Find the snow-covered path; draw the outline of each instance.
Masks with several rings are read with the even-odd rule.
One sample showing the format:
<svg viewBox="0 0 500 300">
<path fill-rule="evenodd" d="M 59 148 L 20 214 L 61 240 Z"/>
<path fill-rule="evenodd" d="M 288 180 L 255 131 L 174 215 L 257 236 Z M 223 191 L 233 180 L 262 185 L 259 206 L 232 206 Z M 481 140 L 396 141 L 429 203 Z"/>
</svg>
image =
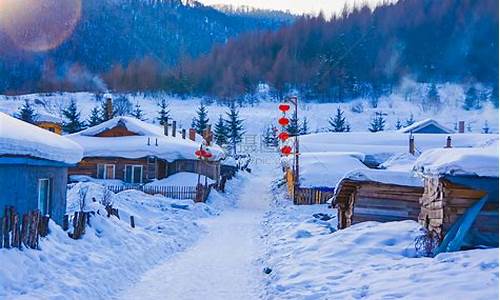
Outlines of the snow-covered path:
<svg viewBox="0 0 500 300">
<path fill-rule="evenodd" d="M 239 191 L 237 208 L 225 210 L 220 217 L 206 219 L 202 221 L 208 232 L 196 245 L 159 265 L 145 274 L 140 282 L 126 291 L 118 298 L 123 299 L 250 299 L 258 299 L 258 292 L 259 278 L 261 270 L 255 263 L 259 255 L 259 225 L 270 200 L 269 191 L 270 175 L 259 171 L 257 175 L 248 174 L 244 184 Z"/>
</svg>

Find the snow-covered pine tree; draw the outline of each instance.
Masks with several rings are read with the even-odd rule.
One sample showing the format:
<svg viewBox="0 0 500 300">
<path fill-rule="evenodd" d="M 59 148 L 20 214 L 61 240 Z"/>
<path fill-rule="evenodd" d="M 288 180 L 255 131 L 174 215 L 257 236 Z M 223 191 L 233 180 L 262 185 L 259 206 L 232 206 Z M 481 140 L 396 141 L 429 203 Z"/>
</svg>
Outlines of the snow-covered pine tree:
<svg viewBox="0 0 500 300">
<path fill-rule="evenodd" d="M 88 126 L 92 127 L 93 126 L 100 125 L 98 124 L 102 123 L 101 114 L 99 109 L 100 108 L 96 106 L 91 110 L 89 118 L 87 121 Z"/>
<path fill-rule="evenodd" d="M 441 105 L 441 102 L 437 87 L 435 83 L 432 83 L 428 91 L 426 101 L 424 101 L 424 109 L 428 110 L 431 109 L 437 110 Z"/>
<path fill-rule="evenodd" d="M 499 106 L 499 97 L 498 84 L 495 84 L 493 87 L 489 97 L 489 101 L 493 104 L 495 108 L 498 108 Z"/>
<path fill-rule="evenodd" d="M 328 121 L 330 126 L 329 131 L 334 132 L 347 132 L 347 124 L 346 119 L 344 116 L 344 112 L 338 107 L 336 113 L 334 117 L 330 117 L 329 121 Z"/>
<path fill-rule="evenodd" d="M 395 125 L 396 130 L 398 130 L 402 128 L 403 126 L 399 118 L 398 118 Z"/>
<path fill-rule="evenodd" d="M 486 120 L 482 129 L 482 131 L 485 135 L 486 134 L 490 133 L 490 128 L 487 120 Z"/>
<path fill-rule="evenodd" d="M 157 119 L 162 126 L 167 123 L 170 118 L 170 110 L 168 109 L 168 105 L 164 99 L 162 99 L 158 105 L 159 107 L 158 115 Z"/>
<path fill-rule="evenodd" d="M 375 117 L 372 119 L 369 130 L 371 132 L 376 132 L 383 131 L 385 127 L 385 122 L 384 114 L 381 112 L 376 112 Z"/>
<path fill-rule="evenodd" d="M 62 110 L 62 113 L 66 120 L 66 121 L 63 122 L 63 130 L 68 133 L 74 133 L 83 130 L 85 127 L 85 122 L 80 120 L 80 113 L 78 110 L 76 102 L 73 98 L 67 108 Z"/>
<path fill-rule="evenodd" d="M 142 121 L 145 121 L 146 119 L 143 110 L 142 110 L 140 105 L 139 102 L 137 102 L 134 107 L 133 112 L 132 110 L 131 116 L 132 116 Z"/>
<path fill-rule="evenodd" d="M 407 127 L 415 123 L 414 117 L 413 113 L 411 113 L 409 119 L 406 120 L 406 127 Z"/>
<path fill-rule="evenodd" d="M 476 88 L 473 86 L 471 86 L 467 91 L 465 97 L 463 108 L 466 110 L 471 110 L 476 108 L 477 107 L 478 97 Z"/>
<path fill-rule="evenodd" d="M 236 155 L 237 151 L 237 146 L 242 140 L 243 134 L 245 133 L 243 127 L 243 120 L 239 118 L 239 113 L 234 103 L 232 103 L 229 108 L 229 110 L 226 114 L 228 118 L 226 120 L 226 124 L 228 131 L 228 141 L 233 151 L 233 155 Z"/>
<path fill-rule="evenodd" d="M 300 125 L 298 120 L 295 116 L 295 114 L 294 113 L 290 119 L 290 122 L 288 126 L 287 125 L 286 130 L 290 136 L 293 136 L 300 135 Z"/>
<path fill-rule="evenodd" d="M 263 141 L 265 146 L 268 147 L 276 147 L 278 144 L 277 130 L 275 127 L 271 126 L 267 126 L 264 132 Z"/>
<path fill-rule="evenodd" d="M 200 106 L 197 111 L 197 115 L 193 120 L 192 125 L 196 132 L 201 135 L 203 134 L 203 130 L 207 127 L 209 123 L 208 112 L 206 106 L 202 103 L 200 103 Z"/>
<path fill-rule="evenodd" d="M 34 108 L 33 108 L 28 100 L 25 100 L 25 102 L 19 109 L 18 113 L 15 114 L 15 117 L 26 122 L 33 124 L 36 122 L 37 116 L 37 115 Z"/>
<path fill-rule="evenodd" d="M 309 133 L 309 131 L 308 120 L 306 116 L 305 118 L 304 116 L 303 121 L 301 125 L 300 133 L 301 135 L 305 135 Z"/>
<path fill-rule="evenodd" d="M 228 128 L 226 127 L 226 123 L 223 118 L 220 114 L 217 122 L 214 127 L 214 139 L 216 144 L 220 146 L 225 146 L 228 142 Z"/>
</svg>

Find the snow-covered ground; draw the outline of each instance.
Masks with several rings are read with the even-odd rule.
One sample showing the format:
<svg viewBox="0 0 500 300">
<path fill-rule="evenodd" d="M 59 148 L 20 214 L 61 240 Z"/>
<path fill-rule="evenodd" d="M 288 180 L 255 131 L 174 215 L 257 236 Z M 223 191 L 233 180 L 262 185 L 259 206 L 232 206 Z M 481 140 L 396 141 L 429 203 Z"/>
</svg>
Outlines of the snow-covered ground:
<svg viewBox="0 0 500 300">
<path fill-rule="evenodd" d="M 433 118 L 445 126 L 454 129 L 458 121 L 463 120 L 473 132 L 481 132 L 487 120 L 491 132 L 498 132 L 498 110 L 490 103 L 484 103 L 483 108 L 479 110 L 467 111 L 463 109 L 464 97 L 464 87 L 454 84 L 444 84 L 438 86 L 442 104 L 439 109 L 423 107 L 420 101 L 426 96 L 424 92 L 417 90 L 425 90 L 425 85 L 412 86 L 412 95 L 408 96 L 408 90 L 404 87 L 394 91 L 393 95 L 381 97 L 376 108 L 372 107 L 370 99 L 359 99 L 346 103 L 301 103 L 300 108 L 299 118 L 308 117 L 310 132 L 323 131 L 328 127 L 328 120 L 335 112 L 338 107 L 342 109 L 350 126 L 353 131 L 367 131 L 372 117 L 377 112 L 382 112 L 386 114 L 386 130 L 394 130 L 398 118 L 403 124 L 412 114 L 416 121 L 428 118 Z M 92 108 L 101 104 L 95 100 L 94 94 L 88 93 L 56 93 L 50 95 L 36 94 L 17 96 L 0 96 L 0 111 L 11 114 L 16 112 L 26 99 L 32 101 L 40 114 L 57 116 L 61 118 L 61 109 L 66 107 L 72 99 L 76 100 L 83 117 L 87 118 Z M 139 103 L 144 111 L 149 123 L 156 121 L 159 100 L 164 98 L 168 103 L 173 118 L 178 121 L 179 128 L 188 128 L 202 98 L 194 98 L 182 99 L 166 95 L 127 95 L 132 105 Z M 274 125 L 279 115 L 277 104 L 266 100 L 261 100 L 259 104 L 240 108 L 240 113 L 245 122 L 247 133 L 252 134 L 260 134 L 268 125 Z M 209 117 L 213 124 L 221 113 L 224 117 L 227 108 L 214 104 L 208 107 Z"/>
<path fill-rule="evenodd" d="M 498 299 L 499 294 L 498 289 L 498 249 L 483 249 L 440 254 L 433 258 L 417 257 L 414 246 L 415 238 L 421 234 L 419 225 L 413 221 L 391 222 L 387 223 L 367 222 L 354 225 L 345 230 L 335 231 L 336 224 L 335 211 L 324 206 L 293 206 L 289 200 L 285 200 L 283 195 L 277 191 L 271 209 L 266 214 L 262 229 L 266 252 L 261 261 L 262 265 L 273 270 L 266 279 L 263 298 L 268 299 Z M 326 221 L 319 219 L 325 215 L 313 216 L 313 214 L 328 214 L 334 218 Z"/>
</svg>

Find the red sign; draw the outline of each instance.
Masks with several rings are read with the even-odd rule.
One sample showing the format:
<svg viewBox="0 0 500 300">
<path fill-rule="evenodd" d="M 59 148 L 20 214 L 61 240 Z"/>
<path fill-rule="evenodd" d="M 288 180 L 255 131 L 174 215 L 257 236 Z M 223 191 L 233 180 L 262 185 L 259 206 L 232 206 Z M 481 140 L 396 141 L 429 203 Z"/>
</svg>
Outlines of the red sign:
<svg viewBox="0 0 500 300">
<path fill-rule="evenodd" d="M 283 112 L 287 112 L 290 108 L 290 105 L 286 103 L 283 103 L 279 105 L 279 110 Z"/>
<path fill-rule="evenodd" d="M 285 147 L 281 148 L 281 153 L 287 156 L 287 155 L 291 154 L 292 150 L 293 149 L 289 146 L 283 146 Z"/>
<path fill-rule="evenodd" d="M 278 136 L 279 139 L 283 141 L 285 141 L 289 138 L 289 134 L 286 132 L 281 132 Z"/>
<path fill-rule="evenodd" d="M 281 126 L 287 126 L 289 123 L 289 119 L 288 119 L 284 117 L 283 117 L 279 119 L 278 122 Z"/>
</svg>

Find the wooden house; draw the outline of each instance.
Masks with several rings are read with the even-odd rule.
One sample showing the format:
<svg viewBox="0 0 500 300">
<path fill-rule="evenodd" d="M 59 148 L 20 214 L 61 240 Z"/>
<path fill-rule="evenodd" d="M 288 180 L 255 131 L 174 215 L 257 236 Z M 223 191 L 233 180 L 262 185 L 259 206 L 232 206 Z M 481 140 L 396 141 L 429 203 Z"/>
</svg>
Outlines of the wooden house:
<svg viewBox="0 0 500 300">
<path fill-rule="evenodd" d="M 218 182 L 220 174 L 220 160 L 223 156 L 222 150 L 216 146 L 204 146 L 212 155 L 210 160 L 201 161 L 196 157 L 195 152 L 200 149 L 202 142 L 193 141 L 185 136 L 172 132 L 166 134 L 165 129 L 130 117 L 117 117 L 101 124 L 68 136 L 72 140 L 81 145 L 84 150 L 84 158 L 77 166 L 69 170 L 69 175 L 84 175 L 99 179 L 118 179 L 130 184 L 143 184 L 157 179 L 161 179 L 179 172 L 187 172 L 200 173 Z"/>
<path fill-rule="evenodd" d="M 337 208 L 338 220 L 338 228 L 343 229 L 360 222 L 369 221 L 387 222 L 392 221 L 413 220 L 417 221 L 420 210 L 419 200 L 423 192 L 422 181 L 418 178 L 412 177 L 410 172 L 385 170 L 369 170 L 363 169 L 351 172 L 345 175 L 336 188 L 332 204 Z"/>
<path fill-rule="evenodd" d="M 441 247 L 443 251 L 480 246 L 489 246 L 498 247 L 498 212 L 499 208 L 498 175 L 498 146 L 491 146 L 486 148 L 440 149 L 432 150 L 424 153 L 416 163 L 415 169 L 424 179 L 424 192 L 420 200 L 419 223 L 431 232 L 435 232 L 440 239 L 447 243 Z M 452 240 L 456 241 L 449 244 Z"/>
<path fill-rule="evenodd" d="M 80 146 L 68 139 L 22 121 L 13 118 L 0 112 L 0 191 L 0 207 L 2 211 L 7 206 L 14 207 L 18 213 L 24 214 L 38 209 L 42 215 L 49 216 L 57 223 L 62 225 L 63 220 L 66 210 L 66 191 L 68 168 L 79 162 L 82 157 L 82 150 Z"/>
<path fill-rule="evenodd" d="M 399 132 L 403 133 L 426 134 L 450 134 L 454 133 L 454 131 L 432 119 L 424 119 L 424 120 L 416 122 L 406 127 L 400 129 Z"/>
<path fill-rule="evenodd" d="M 62 128 L 63 121 L 59 118 L 48 115 L 38 115 L 35 124 L 41 128 L 45 129 L 56 134 L 61 135 L 63 131 Z"/>
</svg>

